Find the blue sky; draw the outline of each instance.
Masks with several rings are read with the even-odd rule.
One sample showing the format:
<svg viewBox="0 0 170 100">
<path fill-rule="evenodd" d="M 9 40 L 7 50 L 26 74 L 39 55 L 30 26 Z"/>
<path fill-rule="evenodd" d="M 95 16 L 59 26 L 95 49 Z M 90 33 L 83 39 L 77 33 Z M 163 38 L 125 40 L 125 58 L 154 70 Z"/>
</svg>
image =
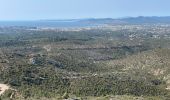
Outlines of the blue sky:
<svg viewBox="0 0 170 100">
<path fill-rule="evenodd" d="M 50 19 L 68 19 L 87 18 L 115 18 L 131 16 L 170 16 L 170 0 L 0 0 L 0 20 L 29 20 Z"/>
</svg>

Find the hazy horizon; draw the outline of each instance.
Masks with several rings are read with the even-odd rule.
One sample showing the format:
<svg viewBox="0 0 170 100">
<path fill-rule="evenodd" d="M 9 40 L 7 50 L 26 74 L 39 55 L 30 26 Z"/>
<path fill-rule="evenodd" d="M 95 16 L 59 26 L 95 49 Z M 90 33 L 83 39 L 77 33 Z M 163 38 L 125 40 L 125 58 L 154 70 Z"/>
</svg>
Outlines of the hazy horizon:
<svg viewBox="0 0 170 100">
<path fill-rule="evenodd" d="M 14 20 L 46 20 L 50 19 L 55 20 L 70 19 L 74 19 L 95 18 L 120 18 L 127 17 L 148 16 L 170 16 L 170 15 L 166 15 L 169 13 L 170 6 L 169 5 L 170 1 L 166 0 L 162 1 L 163 0 L 144 0 L 140 1 L 134 0 L 126 0 L 128 1 L 122 0 L 72 0 L 44 0 L 0 0 L 0 19 L 1 21 Z"/>
<path fill-rule="evenodd" d="M 96 17 L 88 18 L 69 18 L 61 19 L 63 18 L 53 19 L 30 19 L 16 20 L 0 20 L 2 22 L 9 22 L 7 21 L 11 22 L 9 21 L 15 21 L 13 22 L 18 21 L 67 21 L 76 20 L 80 20 L 93 19 L 120 19 L 133 18 L 146 17 L 146 18 L 157 17 L 161 17 L 159 18 L 164 17 L 170 17 L 170 16 L 124 16 L 122 17 L 114 17 L 116 18 L 112 17 L 113 18 L 109 17 L 104 17 L 94 18 Z"/>
</svg>

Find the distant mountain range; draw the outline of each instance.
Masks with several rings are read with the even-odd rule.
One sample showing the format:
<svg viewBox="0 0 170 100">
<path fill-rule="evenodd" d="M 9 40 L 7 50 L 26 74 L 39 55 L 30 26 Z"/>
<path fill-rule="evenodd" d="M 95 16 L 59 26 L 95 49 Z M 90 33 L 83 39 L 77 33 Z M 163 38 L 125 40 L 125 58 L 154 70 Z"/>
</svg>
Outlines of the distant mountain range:
<svg viewBox="0 0 170 100">
<path fill-rule="evenodd" d="M 25 26 L 42 27 L 82 27 L 95 26 L 106 25 L 129 24 L 155 24 L 159 23 L 166 24 L 170 24 L 170 16 L 164 17 L 156 17 L 158 16 L 148 17 L 141 16 L 137 17 L 133 17 L 121 18 L 116 19 L 110 18 L 102 18 L 94 19 L 96 18 L 81 19 L 77 19 L 61 20 L 45 20 L 29 21 L 0 21 L 0 26 Z"/>
<path fill-rule="evenodd" d="M 148 17 L 141 16 L 137 17 L 130 17 L 124 18 L 114 19 L 110 18 L 96 19 L 87 19 L 79 20 L 79 22 L 89 23 L 98 24 L 151 24 L 156 23 L 154 24 L 159 23 L 161 23 L 170 24 L 170 16 L 164 17 L 156 17 L 158 16 Z"/>
<path fill-rule="evenodd" d="M 152 23 L 170 23 L 170 16 L 164 17 L 155 17 L 157 16 L 149 17 L 144 17 L 142 16 L 138 17 L 132 17 L 120 19 L 117 19 L 127 23 L 134 24 L 149 23 L 147 24 Z"/>
</svg>

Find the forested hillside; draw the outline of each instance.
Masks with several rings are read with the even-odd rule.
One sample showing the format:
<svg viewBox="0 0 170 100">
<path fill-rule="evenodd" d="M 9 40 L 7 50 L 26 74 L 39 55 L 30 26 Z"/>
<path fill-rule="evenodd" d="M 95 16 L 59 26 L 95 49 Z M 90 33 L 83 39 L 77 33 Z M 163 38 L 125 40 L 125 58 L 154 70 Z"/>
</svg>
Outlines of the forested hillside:
<svg viewBox="0 0 170 100">
<path fill-rule="evenodd" d="M 170 26 L 166 24 L 157 24 L 149 25 L 118 25 L 102 27 L 84 28 L 72 28 L 56 29 L 46 28 L 24 27 L 0 27 L 0 83 L 5 84 L 11 87 L 1 96 L 1 100 L 10 98 L 15 100 L 20 99 L 36 100 L 37 99 L 59 99 L 59 100 L 71 98 L 81 100 L 98 100 L 123 99 L 132 100 L 136 98 L 140 100 L 146 100 L 155 99 L 161 100 L 170 98 L 170 57 Z"/>
</svg>

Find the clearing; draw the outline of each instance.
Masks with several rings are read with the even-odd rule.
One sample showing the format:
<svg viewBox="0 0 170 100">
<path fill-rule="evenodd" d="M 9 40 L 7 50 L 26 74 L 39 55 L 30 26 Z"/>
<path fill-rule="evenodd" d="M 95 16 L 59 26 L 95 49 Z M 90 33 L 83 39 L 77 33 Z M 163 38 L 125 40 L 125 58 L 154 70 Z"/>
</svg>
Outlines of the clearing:
<svg viewBox="0 0 170 100">
<path fill-rule="evenodd" d="M 1 95 L 7 90 L 10 88 L 8 85 L 4 84 L 0 84 L 0 95 Z"/>
</svg>

